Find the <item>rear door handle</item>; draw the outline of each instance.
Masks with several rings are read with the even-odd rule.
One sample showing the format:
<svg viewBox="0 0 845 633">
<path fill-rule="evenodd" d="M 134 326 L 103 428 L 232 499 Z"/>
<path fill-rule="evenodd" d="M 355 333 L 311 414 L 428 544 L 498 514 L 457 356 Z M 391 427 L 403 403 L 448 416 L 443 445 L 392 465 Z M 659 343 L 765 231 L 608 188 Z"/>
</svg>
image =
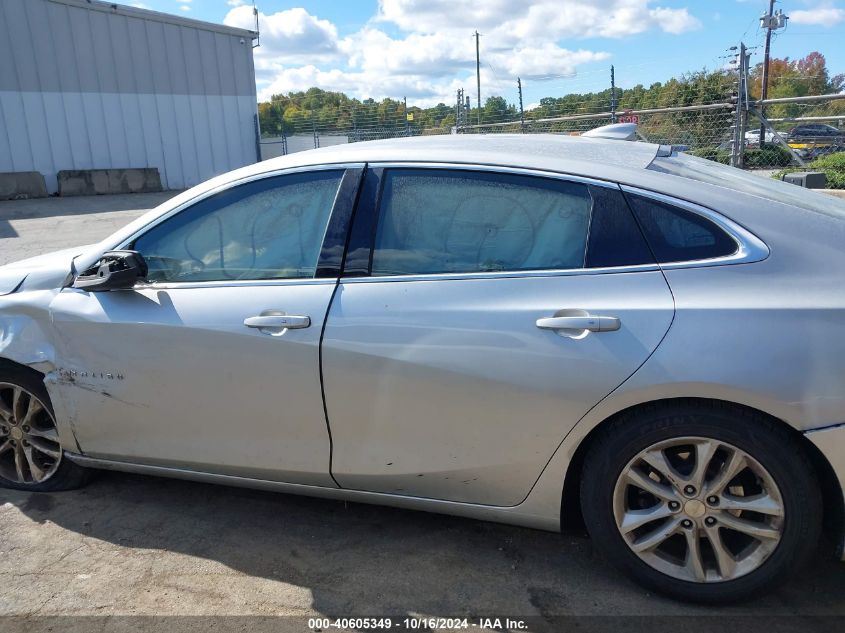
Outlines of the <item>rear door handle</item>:
<svg viewBox="0 0 845 633">
<path fill-rule="evenodd" d="M 567 316 L 540 318 L 536 322 L 536 326 L 541 329 L 579 331 L 600 332 L 615 331 L 620 329 L 621 325 L 620 319 L 616 317 L 586 315 L 588 316 Z"/>
<path fill-rule="evenodd" d="M 311 323 L 310 316 L 278 315 L 261 315 L 247 318 L 243 321 L 246 327 L 262 329 L 264 328 L 295 329 L 300 329 L 309 327 Z"/>
</svg>

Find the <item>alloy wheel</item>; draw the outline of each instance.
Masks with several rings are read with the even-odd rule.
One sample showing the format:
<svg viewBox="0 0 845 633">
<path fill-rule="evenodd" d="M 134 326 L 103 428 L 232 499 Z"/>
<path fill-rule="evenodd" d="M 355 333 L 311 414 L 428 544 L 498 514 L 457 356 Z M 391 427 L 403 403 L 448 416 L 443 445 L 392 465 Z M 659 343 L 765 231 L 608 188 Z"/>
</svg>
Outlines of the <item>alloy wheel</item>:
<svg viewBox="0 0 845 633">
<path fill-rule="evenodd" d="M 0 477 L 17 484 L 37 484 L 48 480 L 56 471 L 60 465 L 62 454 L 58 434 L 53 416 L 41 400 L 21 386 L 0 382 Z"/>
<path fill-rule="evenodd" d="M 774 552 L 782 537 L 785 514 L 781 493 L 768 471 L 749 454 L 726 442 L 706 437 L 681 437 L 653 444 L 636 455 L 626 466 L 618 477 L 613 494 L 613 510 L 618 530 L 629 548 L 644 562 L 658 571 L 681 580 L 699 583 L 723 582 L 743 576 L 760 567 Z"/>
</svg>

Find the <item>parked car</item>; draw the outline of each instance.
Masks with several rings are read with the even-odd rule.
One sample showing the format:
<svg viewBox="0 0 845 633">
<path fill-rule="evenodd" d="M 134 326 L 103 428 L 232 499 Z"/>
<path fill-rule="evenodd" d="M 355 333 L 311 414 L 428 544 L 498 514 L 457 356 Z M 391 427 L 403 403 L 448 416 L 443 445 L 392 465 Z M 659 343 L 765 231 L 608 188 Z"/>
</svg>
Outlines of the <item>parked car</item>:
<svg viewBox="0 0 845 633">
<path fill-rule="evenodd" d="M 845 132 L 833 126 L 824 124 L 803 124 L 794 127 L 788 132 L 788 137 L 795 140 L 808 139 L 818 139 L 827 140 L 834 138 L 841 141 L 845 136 Z"/>
<path fill-rule="evenodd" d="M 801 157 L 810 159 L 845 149 L 845 132 L 831 125 L 819 124 L 804 124 L 791 128 L 788 135 L 788 145 L 797 150 Z"/>
<path fill-rule="evenodd" d="M 753 129 L 750 129 L 745 132 L 745 143 L 746 147 L 759 147 L 760 143 L 760 130 L 757 128 Z M 770 131 L 766 130 L 764 137 L 764 142 L 770 144 L 775 143 L 775 135 Z"/>
<path fill-rule="evenodd" d="M 748 599 L 790 576 L 816 549 L 824 518 L 841 545 L 845 470 L 845 251 L 845 202 L 650 144 L 542 135 L 453 136 L 360 143 L 298 153 L 240 169 L 186 191 L 99 243 L 0 267 L 0 484 L 23 491 L 56 491 L 82 485 L 92 469 L 114 469 L 440 512 L 555 531 L 579 509 L 597 548 L 639 584 L 677 598 L 714 603 Z"/>
</svg>

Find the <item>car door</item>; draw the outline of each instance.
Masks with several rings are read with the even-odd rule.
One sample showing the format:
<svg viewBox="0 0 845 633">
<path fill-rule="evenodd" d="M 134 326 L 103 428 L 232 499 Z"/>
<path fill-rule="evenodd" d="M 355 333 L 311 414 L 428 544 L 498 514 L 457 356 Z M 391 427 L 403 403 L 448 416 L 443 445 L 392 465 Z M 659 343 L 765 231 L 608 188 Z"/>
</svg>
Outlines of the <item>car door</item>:
<svg viewBox="0 0 845 633">
<path fill-rule="evenodd" d="M 500 506 L 516 505 L 524 499 L 564 436 L 586 412 L 628 378 L 656 348 L 673 319 L 673 298 L 617 185 L 544 174 L 462 167 L 403 167 L 369 169 L 350 239 L 344 274 L 329 311 L 323 342 L 323 372 L 327 412 L 333 439 L 332 473 L 341 487 Z"/>
<path fill-rule="evenodd" d="M 80 449 L 89 456 L 288 482 L 335 486 L 329 474 L 330 442 L 324 414 L 319 371 L 319 336 L 335 285 L 351 207 L 362 169 L 328 169 L 276 175 L 238 184 L 188 206 L 141 233 L 124 246 L 141 252 L 149 266 L 149 282 L 126 291 L 90 292 L 66 287 L 51 304 L 57 336 L 58 368 L 54 401 L 71 423 Z"/>
</svg>

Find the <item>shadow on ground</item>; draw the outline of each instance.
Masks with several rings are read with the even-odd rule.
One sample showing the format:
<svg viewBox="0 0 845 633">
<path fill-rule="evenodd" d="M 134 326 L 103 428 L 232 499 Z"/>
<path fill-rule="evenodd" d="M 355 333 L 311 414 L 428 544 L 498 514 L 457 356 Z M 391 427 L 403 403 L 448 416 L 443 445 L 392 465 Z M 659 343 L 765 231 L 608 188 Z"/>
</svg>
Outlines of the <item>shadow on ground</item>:
<svg viewBox="0 0 845 633">
<path fill-rule="evenodd" d="M 0 490 L 0 502 L 10 502 L 36 524 L 25 530 L 46 530 L 46 521 L 73 532 L 126 548 L 126 556 L 141 556 L 145 550 L 162 550 L 217 562 L 250 576 L 276 580 L 310 589 L 314 611 L 330 616 L 389 614 L 468 615 L 507 614 L 547 618 L 567 614 L 660 615 L 713 615 L 718 610 L 680 604 L 648 594 L 622 578 L 594 553 L 588 538 L 580 533 L 555 534 L 439 515 L 126 474 L 103 473 L 84 490 L 53 494 L 30 494 Z M 774 594 L 754 603 L 722 610 L 730 614 L 789 615 L 844 615 L 845 572 L 832 557 L 819 557 L 811 567 Z M 26 542 L 38 542 L 29 535 Z"/>
<path fill-rule="evenodd" d="M 175 190 L 153 193 L 146 193 L 71 197 L 59 197 L 53 196 L 46 198 L 4 201 L 0 201 L 0 221 L 94 214 L 98 213 L 144 209 L 151 209 L 181 192 Z M 15 237 L 10 234 L 3 237 Z"/>
</svg>

